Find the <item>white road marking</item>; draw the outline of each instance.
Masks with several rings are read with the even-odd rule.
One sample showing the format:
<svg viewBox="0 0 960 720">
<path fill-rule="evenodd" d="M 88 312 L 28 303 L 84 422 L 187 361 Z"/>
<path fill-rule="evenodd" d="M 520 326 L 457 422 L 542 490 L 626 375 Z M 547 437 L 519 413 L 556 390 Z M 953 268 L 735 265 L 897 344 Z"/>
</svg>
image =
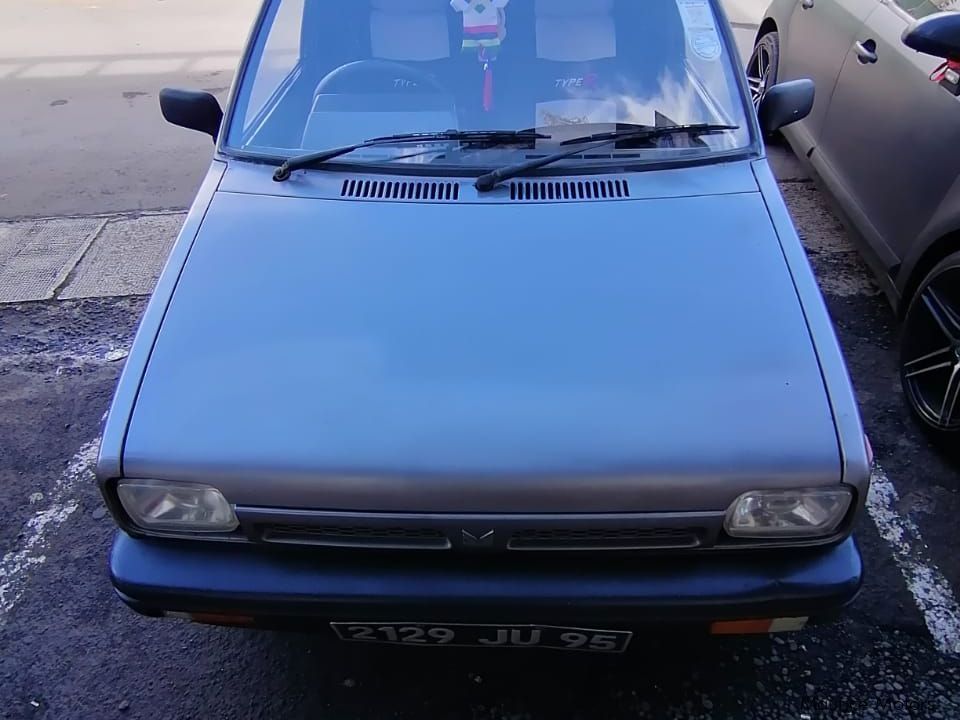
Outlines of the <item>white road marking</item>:
<svg viewBox="0 0 960 720">
<path fill-rule="evenodd" d="M 881 535 L 891 548 L 895 560 L 938 648 L 941 652 L 960 655 L 960 608 L 948 581 L 928 556 L 928 549 L 915 523 L 907 517 L 901 516 L 897 509 L 899 498 L 897 491 L 878 463 L 874 470 L 866 506 Z"/>
<path fill-rule="evenodd" d="M 79 507 L 76 489 L 79 484 L 93 481 L 93 470 L 99 448 L 99 439 L 87 443 L 75 454 L 49 494 L 47 507 L 33 514 L 22 530 L 23 539 L 18 548 L 5 554 L 0 562 L 0 627 L 4 624 L 7 615 L 22 597 L 31 571 L 46 561 L 45 551 L 48 545 L 48 536 L 67 520 Z"/>
</svg>

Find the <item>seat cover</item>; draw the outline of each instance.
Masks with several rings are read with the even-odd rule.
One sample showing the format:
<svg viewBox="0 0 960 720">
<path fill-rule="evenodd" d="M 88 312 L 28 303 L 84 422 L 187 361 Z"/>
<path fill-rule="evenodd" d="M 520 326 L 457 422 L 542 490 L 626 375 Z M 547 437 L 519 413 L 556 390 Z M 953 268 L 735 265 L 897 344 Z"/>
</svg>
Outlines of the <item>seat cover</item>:
<svg viewBox="0 0 960 720">
<path fill-rule="evenodd" d="M 601 85 L 602 67 L 617 57 L 617 39 L 616 26 L 612 16 L 613 0 L 536 0 L 536 47 L 538 63 L 544 69 L 543 77 L 538 81 L 541 86 L 536 107 L 536 127 L 591 123 L 615 123 L 617 119 L 617 104 L 614 98 L 604 97 L 606 91 Z"/>
<path fill-rule="evenodd" d="M 371 44 L 371 57 L 397 61 L 420 62 L 444 59 L 450 57 L 450 44 L 448 23 L 449 13 L 445 3 L 434 0 L 371 0 L 370 30 Z"/>
<path fill-rule="evenodd" d="M 616 27 L 612 16 L 613 0 L 535 0 L 537 57 L 542 60 L 565 62 L 582 62 L 617 57 Z"/>
</svg>

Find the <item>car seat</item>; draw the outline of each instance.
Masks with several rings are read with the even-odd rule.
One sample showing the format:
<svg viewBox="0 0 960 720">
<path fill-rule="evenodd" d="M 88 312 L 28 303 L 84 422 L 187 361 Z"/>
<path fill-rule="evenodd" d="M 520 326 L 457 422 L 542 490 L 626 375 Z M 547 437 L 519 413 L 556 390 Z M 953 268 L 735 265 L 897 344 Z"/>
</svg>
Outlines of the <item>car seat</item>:
<svg viewBox="0 0 960 720">
<path fill-rule="evenodd" d="M 587 122 L 616 122 L 616 101 L 604 96 L 614 79 L 618 50 L 616 24 L 612 14 L 614 0 L 535 0 L 535 31 L 536 73 L 534 78 L 537 126 L 552 126 Z"/>
<path fill-rule="evenodd" d="M 456 126 L 456 104 L 453 96 L 438 89 L 448 87 L 454 57 L 451 52 L 453 33 L 451 26 L 452 11 L 445 0 L 352 0 L 365 7 L 365 12 L 358 15 L 356 27 L 338 29 L 344 35 L 361 35 L 359 46 L 369 50 L 359 57 L 345 58 L 345 63 L 352 61 L 380 61 L 379 65 L 360 66 L 347 77 L 327 76 L 321 78 L 314 93 L 312 111 L 304 132 L 302 146 L 308 148 L 355 142 L 368 137 L 395 133 L 441 130 Z M 432 83 L 410 83 L 388 69 L 403 66 L 436 81 Z"/>
<path fill-rule="evenodd" d="M 685 76 L 684 59 L 686 38 L 675 0 L 535 0 L 536 26 L 536 71 L 532 79 L 536 104 L 536 125 L 541 126 L 602 122 L 609 123 L 627 119 L 623 104 L 625 99 L 642 100 L 657 96 L 661 77 L 668 72 L 680 83 Z M 653 121 L 653 114 L 648 118 L 630 119 L 638 122 Z"/>
</svg>

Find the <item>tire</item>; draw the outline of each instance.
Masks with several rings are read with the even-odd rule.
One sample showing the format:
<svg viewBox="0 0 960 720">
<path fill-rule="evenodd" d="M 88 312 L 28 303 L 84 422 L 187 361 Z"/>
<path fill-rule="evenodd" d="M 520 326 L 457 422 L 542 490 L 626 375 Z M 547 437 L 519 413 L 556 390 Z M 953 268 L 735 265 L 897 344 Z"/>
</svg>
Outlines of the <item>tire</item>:
<svg viewBox="0 0 960 720">
<path fill-rule="evenodd" d="M 747 78 L 752 100 L 756 110 L 769 88 L 776 84 L 778 76 L 780 53 L 780 40 L 778 32 L 773 31 L 765 34 L 758 39 L 746 67 Z"/>
<path fill-rule="evenodd" d="M 912 413 L 931 438 L 940 446 L 955 452 L 960 448 L 960 252 L 956 252 L 938 263 L 920 284 L 908 307 L 904 320 L 900 348 L 900 373 L 904 394 Z"/>
</svg>

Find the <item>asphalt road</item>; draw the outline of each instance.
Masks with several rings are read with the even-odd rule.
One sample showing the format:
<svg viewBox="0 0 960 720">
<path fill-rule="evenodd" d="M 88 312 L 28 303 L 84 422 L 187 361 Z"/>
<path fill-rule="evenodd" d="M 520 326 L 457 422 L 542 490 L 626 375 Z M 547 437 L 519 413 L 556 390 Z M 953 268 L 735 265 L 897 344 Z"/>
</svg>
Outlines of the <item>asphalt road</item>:
<svg viewBox="0 0 960 720">
<path fill-rule="evenodd" d="M 167 126 L 160 114 L 157 98 L 162 86 L 205 89 L 225 100 L 240 52 L 260 0 L 32 0 L 0 3 L 0 217 L 51 216 L 188 207 L 208 163 L 212 145 L 208 137 Z"/>
<path fill-rule="evenodd" d="M 785 636 L 719 640 L 673 631 L 640 635 L 627 658 L 567 656 L 547 651 L 374 650 L 338 645 L 328 637 L 212 628 L 135 616 L 113 596 L 106 574 L 106 556 L 112 530 L 88 471 L 99 427 L 143 302 L 140 298 L 52 301 L 0 306 L 0 542 L 4 551 L 0 590 L 0 716 L 14 718 L 452 718 L 636 718 L 640 717 L 783 718 L 954 718 L 960 716 L 960 660 L 942 650 L 928 628 L 931 615 L 922 595 L 943 591 L 924 572 L 935 574 L 946 588 L 960 587 L 960 559 L 954 554 L 954 519 L 960 509 L 957 473 L 931 449 L 905 412 L 895 376 L 896 325 L 886 304 L 812 183 L 793 181 L 782 186 L 805 240 L 840 335 L 878 458 L 899 498 L 893 507 L 907 531 L 922 534 L 923 541 L 906 566 L 899 538 L 882 538 L 870 516 L 864 514 L 857 534 L 865 555 L 868 579 L 863 594 L 837 623 Z"/>
<path fill-rule="evenodd" d="M 567 655 L 542 651 L 373 650 L 339 645 L 326 637 L 219 629 L 137 617 L 112 596 L 105 560 L 113 528 L 89 474 L 96 438 L 144 300 L 136 297 L 37 302 L 0 306 L 0 673 L 0 718 L 456 718 L 528 720 L 536 718 L 960 718 L 960 660 L 944 647 L 960 636 L 960 620 L 951 588 L 960 588 L 960 559 L 955 552 L 955 519 L 960 511 L 960 476 L 926 442 L 904 409 L 896 376 L 896 322 L 816 188 L 778 151 L 779 177 L 802 179 L 782 185 L 827 298 L 861 402 L 862 412 L 881 466 L 882 503 L 862 517 L 857 533 L 868 566 L 865 591 L 837 623 L 784 636 L 718 640 L 673 630 L 639 637 L 626 658 Z M 0 217 L 71 215 L 187 206 L 210 155 L 209 141 L 162 123 L 155 96 L 162 85 L 200 86 L 223 96 L 257 0 L 32 0 L 0 4 Z M 758 0 L 727 0 L 742 50 L 749 46 Z"/>
</svg>

